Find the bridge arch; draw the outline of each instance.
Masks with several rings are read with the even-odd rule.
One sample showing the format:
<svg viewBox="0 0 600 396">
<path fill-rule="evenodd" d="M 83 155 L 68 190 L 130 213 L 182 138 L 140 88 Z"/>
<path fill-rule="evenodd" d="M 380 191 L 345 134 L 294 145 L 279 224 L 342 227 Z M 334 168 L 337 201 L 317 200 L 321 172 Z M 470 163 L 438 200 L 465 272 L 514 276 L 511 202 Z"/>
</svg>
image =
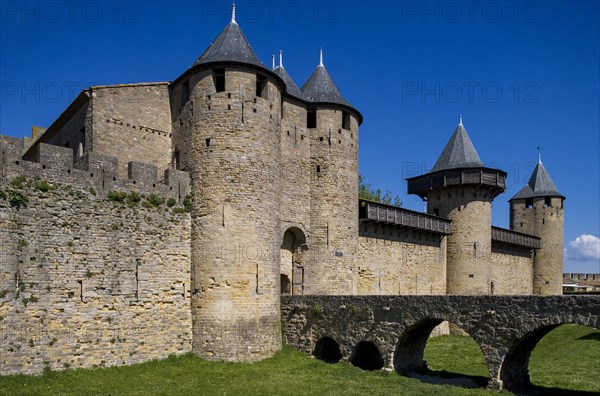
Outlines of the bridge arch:
<svg viewBox="0 0 600 396">
<path fill-rule="evenodd" d="M 529 364 L 532 352 L 540 341 L 549 333 L 564 324 L 573 324 L 598 328 L 599 322 L 590 323 L 589 318 L 572 318 L 568 321 L 553 321 L 549 323 L 539 323 L 535 326 L 527 326 L 522 329 L 521 334 L 510 346 L 503 360 L 500 368 L 499 377 L 504 388 L 509 390 L 518 392 L 530 388 L 535 388 L 531 382 L 529 370 Z"/>
<path fill-rule="evenodd" d="M 341 360 L 343 356 L 340 349 L 340 346 L 332 337 L 326 336 L 319 339 L 316 343 L 313 352 L 314 357 L 327 363 L 337 363 Z"/>
<path fill-rule="evenodd" d="M 384 366 L 384 361 L 382 353 L 375 343 L 370 341 L 360 341 L 355 347 L 350 360 L 351 364 L 367 371 L 381 370 Z"/>
<path fill-rule="evenodd" d="M 423 358 L 427 344 L 431 338 L 432 331 L 445 320 L 444 319 L 428 317 L 417 322 L 403 332 L 396 346 L 393 361 L 395 369 L 399 374 L 418 378 L 424 382 L 452 384 L 468 387 L 483 387 L 488 385 L 491 377 L 489 363 L 480 342 L 452 320 L 448 321 L 451 328 L 463 330 L 460 333 L 470 339 L 467 343 L 463 342 L 458 343 L 459 347 L 466 347 L 470 348 L 476 345 L 481 359 L 481 364 L 485 364 L 485 372 L 479 372 L 477 362 L 468 368 L 464 368 L 454 371 L 456 368 L 434 365 L 430 368 Z"/>
<path fill-rule="evenodd" d="M 423 360 L 423 353 L 429 337 L 434 328 L 443 322 L 443 319 L 427 318 L 419 321 L 405 330 L 401 336 L 396 346 L 393 361 L 395 370 L 400 374 L 405 374 L 412 373 L 425 368 L 425 363 Z"/>
</svg>

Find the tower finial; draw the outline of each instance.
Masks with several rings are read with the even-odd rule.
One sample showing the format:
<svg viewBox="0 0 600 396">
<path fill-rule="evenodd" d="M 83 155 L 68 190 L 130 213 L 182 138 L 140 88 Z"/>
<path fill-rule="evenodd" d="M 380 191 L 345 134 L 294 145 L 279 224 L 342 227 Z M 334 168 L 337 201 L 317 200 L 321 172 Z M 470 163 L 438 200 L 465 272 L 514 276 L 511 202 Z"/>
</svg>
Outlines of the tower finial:
<svg viewBox="0 0 600 396">
<path fill-rule="evenodd" d="M 232 15 L 231 22 L 233 23 L 237 23 L 235 17 L 235 2 L 236 1 L 232 2 Z"/>
<path fill-rule="evenodd" d="M 275 68 L 275 54 L 273 54 L 272 57 L 272 70 L 276 69 Z"/>
<path fill-rule="evenodd" d="M 459 124 L 457 125 L 461 126 L 463 125 L 462 118 L 462 114 L 459 114 Z"/>
<path fill-rule="evenodd" d="M 319 66 L 324 66 L 323 63 L 323 51 L 324 50 L 320 49 L 320 61 Z"/>
<path fill-rule="evenodd" d="M 280 50 L 279 53 L 279 65 L 282 69 L 283 68 L 282 55 L 282 50 Z"/>
<path fill-rule="evenodd" d="M 541 156 L 541 146 L 539 146 L 537 147 L 538 153 L 538 163 L 540 164 L 542 163 Z"/>
</svg>

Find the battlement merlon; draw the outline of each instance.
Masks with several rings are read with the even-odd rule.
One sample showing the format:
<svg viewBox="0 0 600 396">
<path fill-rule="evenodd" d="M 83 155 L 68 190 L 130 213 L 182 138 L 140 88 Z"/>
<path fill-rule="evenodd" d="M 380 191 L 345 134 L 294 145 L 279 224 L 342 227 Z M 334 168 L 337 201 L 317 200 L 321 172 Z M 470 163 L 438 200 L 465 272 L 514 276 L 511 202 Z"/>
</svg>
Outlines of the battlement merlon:
<svg viewBox="0 0 600 396">
<path fill-rule="evenodd" d="M 52 183 L 67 184 L 82 190 L 88 190 L 92 188 L 100 195 L 105 195 L 112 190 L 129 192 L 133 191 L 145 194 L 154 194 L 167 198 L 174 198 L 180 204 L 190 192 L 191 186 L 190 177 L 187 172 L 174 169 L 166 169 L 159 181 L 157 166 L 132 161 L 127 164 L 128 178 L 119 177 L 118 171 L 119 163 L 117 158 L 93 153 L 84 154 L 78 163 L 78 167 L 74 167 L 72 149 L 42 143 L 36 144 L 37 149 L 34 156 L 38 161 L 28 161 L 22 159 L 14 144 L 21 140 L 0 135 L 0 144 L 2 149 L 0 159 L 0 183 L 6 183 L 18 176 L 24 176 L 28 178 L 38 178 Z"/>
</svg>

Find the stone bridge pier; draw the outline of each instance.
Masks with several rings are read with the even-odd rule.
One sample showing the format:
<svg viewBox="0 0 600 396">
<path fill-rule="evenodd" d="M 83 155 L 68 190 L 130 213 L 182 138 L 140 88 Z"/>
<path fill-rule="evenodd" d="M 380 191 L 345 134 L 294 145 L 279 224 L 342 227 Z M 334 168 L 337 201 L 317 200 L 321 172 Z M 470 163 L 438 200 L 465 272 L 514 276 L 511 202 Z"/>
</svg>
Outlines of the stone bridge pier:
<svg viewBox="0 0 600 396">
<path fill-rule="evenodd" d="M 366 369 L 391 368 L 402 374 L 410 375 L 427 368 L 422 356 L 432 329 L 444 321 L 454 323 L 471 336 L 480 347 L 488 367 L 488 387 L 518 390 L 530 386 L 528 367 L 530 354 L 540 339 L 559 325 L 569 323 L 600 328 L 600 296 L 282 296 L 281 302 L 284 342 L 300 350 L 330 362 L 346 360 Z"/>
</svg>

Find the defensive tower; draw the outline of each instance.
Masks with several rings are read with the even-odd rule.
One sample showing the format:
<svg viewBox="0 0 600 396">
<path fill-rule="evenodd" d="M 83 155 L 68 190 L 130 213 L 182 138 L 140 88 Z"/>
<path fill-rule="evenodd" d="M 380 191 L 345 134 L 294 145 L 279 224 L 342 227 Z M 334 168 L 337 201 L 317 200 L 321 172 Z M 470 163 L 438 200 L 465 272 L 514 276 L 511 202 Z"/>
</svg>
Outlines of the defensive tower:
<svg viewBox="0 0 600 396">
<path fill-rule="evenodd" d="M 504 190 L 506 173 L 500 170 L 484 167 L 463 125 L 461 117 L 458 125 L 431 171 L 423 175 L 408 179 L 408 193 L 418 195 L 427 202 L 427 213 L 452 219 L 453 231 L 447 240 L 447 294 L 493 294 L 493 283 L 491 279 L 491 201 Z"/>
<path fill-rule="evenodd" d="M 280 140 L 278 123 L 281 109 L 281 94 L 286 88 L 281 78 L 261 63 L 235 20 L 235 5 L 231 22 L 188 70 L 173 83 L 172 96 L 180 99 L 173 110 L 174 158 L 191 174 L 193 203 L 192 220 L 192 286 L 193 350 L 203 358 L 236 361 L 251 361 L 270 356 L 281 347 L 279 311 L 279 232 L 279 174 Z"/>
<path fill-rule="evenodd" d="M 302 88 L 302 94 L 309 103 L 307 114 L 307 122 L 311 143 L 311 151 L 310 156 L 312 171 L 310 220 L 312 231 L 314 265 L 307 271 L 310 287 L 309 294 L 353 294 L 357 286 L 355 279 L 355 257 L 358 244 L 358 127 L 362 120 L 362 116 L 342 96 L 323 63 L 323 54 L 321 50 L 319 64 Z"/>
<path fill-rule="evenodd" d="M 559 193 L 543 164 L 539 155 L 538 162 L 527 185 L 510 199 L 510 229 L 540 237 L 540 247 L 535 253 L 533 268 L 533 294 L 551 295 L 562 294 L 562 274 L 563 264 L 564 196 Z"/>
</svg>

